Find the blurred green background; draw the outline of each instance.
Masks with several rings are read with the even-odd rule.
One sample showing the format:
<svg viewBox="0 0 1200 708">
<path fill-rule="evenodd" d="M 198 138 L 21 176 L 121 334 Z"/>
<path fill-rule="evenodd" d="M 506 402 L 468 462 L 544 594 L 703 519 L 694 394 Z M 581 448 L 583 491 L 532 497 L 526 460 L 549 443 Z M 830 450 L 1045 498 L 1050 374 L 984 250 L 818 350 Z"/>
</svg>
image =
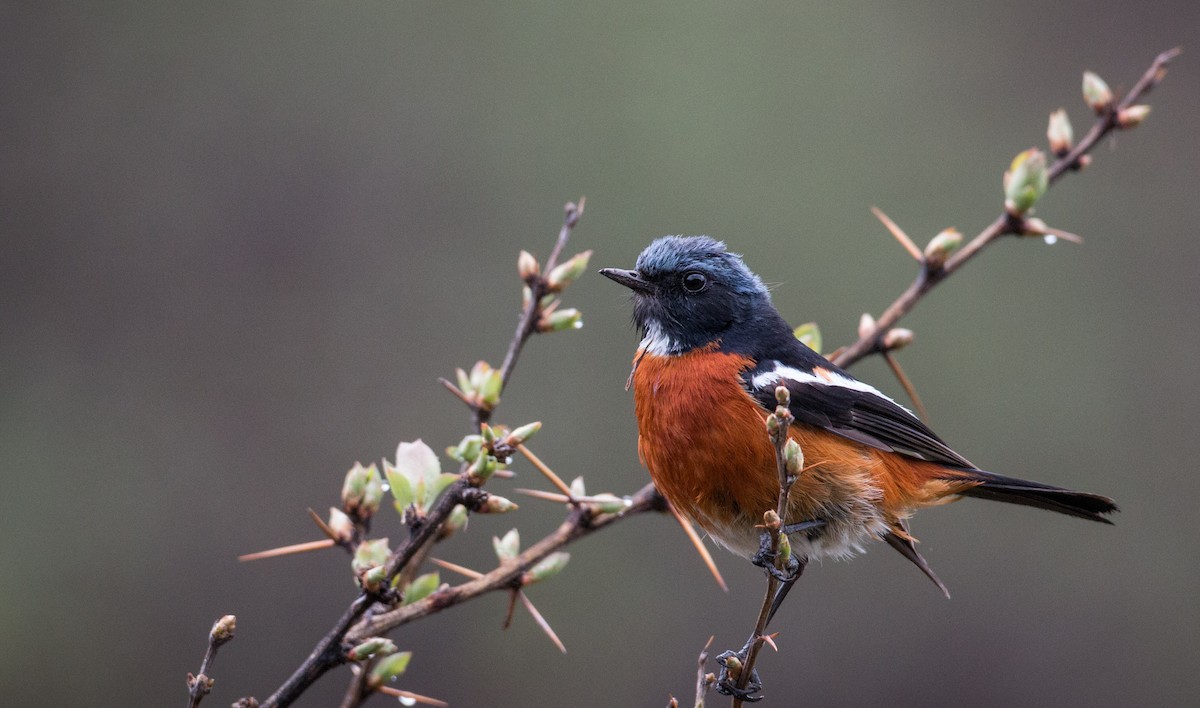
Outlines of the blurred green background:
<svg viewBox="0 0 1200 708">
<path fill-rule="evenodd" d="M 239 565 L 237 554 L 317 537 L 304 511 L 334 504 L 345 470 L 419 436 L 439 450 L 467 432 L 466 412 L 434 382 L 481 357 L 499 364 L 519 307 L 516 252 L 548 253 L 567 199 L 589 200 L 570 250 L 595 249 L 593 266 L 628 266 L 653 236 L 704 232 L 727 240 L 771 284 L 779 307 L 794 323 L 818 320 L 830 347 L 851 340 L 860 312 L 881 310 L 911 279 L 915 267 L 867 211 L 877 204 L 921 242 L 951 224 L 971 235 L 999 213 L 1001 171 L 1019 150 L 1042 143 L 1047 112 L 1064 105 L 1083 133 L 1080 73 L 1089 68 L 1127 89 L 1161 49 L 1200 46 L 1200 3 L 1101 3 L 1020 1 L 1000 4 L 906 3 L 5 3 L 0 9 L 0 465 L 0 694 L 7 705 L 183 705 L 185 672 L 197 670 L 212 620 L 236 612 L 239 636 L 218 657 L 213 706 L 277 688 L 354 596 L 345 556 L 332 552 Z M 1005 240 L 939 289 L 907 320 L 918 341 L 901 355 L 943 436 L 982 467 L 1115 496 L 1123 510 L 1114 529 L 1017 507 L 968 502 L 924 513 L 914 523 L 925 554 L 955 594 L 948 602 L 908 563 L 882 546 L 853 562 L 814 565 L 777 619 L 781 652 L 762 661 L 770 705 L 845 706 L 1186 705 L 1200 692 L 1200 541 L 1196 535 L 1200 224 L 1200 71 L 1191 52 L 1148 99 L 1155 109 L 1145 126 L 1100 145 L 1091 168 L 1060 183 L 1037 210 L 1044 220 L 1087 237 L 1083 247 Z M 400 686 L 466 706 L 665 706 L 669 693 L 691 700 L 695 657 L 711 633 L 717 649 L 740 646 L 754 621 L 762 574 L 722 551 L 716 554 L 732 590 L 719 592 L 671 520 L 646 516 L 575 544 L 567 572 L 529 593 L 570 649 L 561 656 L 523 613 L 503 632 L 504 596 L 488 596 L 395 634 L 416 656 Z M 546 421 L 533 448 L 566 477 L 584 475 L 591 491 L 631 492 L 642 485 L 630 396 L 622 390 L 635 343 L 624 292 L 589 274 L 567 296 L 587 317 L 584 330 L 536 339 L 525 353 L 499 416 L 505 422 Z M 480 569 L 491 567 L 490 539 L 517 524 L 528 544 L 558 524 L 561 509 L 529 500 L 516 515 L 477 518 L 437 554 Z M 318 684 L 299 705 L 336 705 L 349 674 L 342 668 Z M 867 361 L 854 372 L 899 396 L 883 365 Z M 496 491 L 545 483 L 521 461 L 518 481 L 496 483 Z M 385 513 L 375 528 L 399 540 L 400 523 Z"/>
</svg>

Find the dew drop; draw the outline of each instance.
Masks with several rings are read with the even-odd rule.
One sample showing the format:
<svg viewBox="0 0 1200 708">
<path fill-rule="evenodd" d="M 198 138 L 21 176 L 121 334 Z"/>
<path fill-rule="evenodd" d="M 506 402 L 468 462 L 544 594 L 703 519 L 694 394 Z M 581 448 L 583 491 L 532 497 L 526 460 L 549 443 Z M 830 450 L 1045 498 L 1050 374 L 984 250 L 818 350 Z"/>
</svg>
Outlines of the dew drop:
<svg viewBox="0 0 1200 708">
<path fill-rule="evenodd" d="M 1052 234 L 1046 234 L 1043 238 L 1044 242 L 1048 245 L 1053 245 L 1058 241 L 1058 237 Z"/>
</svg>

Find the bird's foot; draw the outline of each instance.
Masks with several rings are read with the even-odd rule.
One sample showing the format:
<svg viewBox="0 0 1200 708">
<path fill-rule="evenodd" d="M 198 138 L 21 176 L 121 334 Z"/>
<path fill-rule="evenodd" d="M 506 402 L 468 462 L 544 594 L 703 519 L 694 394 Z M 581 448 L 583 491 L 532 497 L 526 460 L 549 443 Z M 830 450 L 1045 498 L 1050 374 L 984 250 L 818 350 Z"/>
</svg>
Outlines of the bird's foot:
<svg viewBox="0 0 1200 708">
<path fill-rule="evenodd" d="M 752 669 L 744 687 L 738 687 L 738 681 L 745 660 L 748 653 L 749 644 L 738 652 L 726 651 L 716 657 L 716 661 L 722 667 L 715 686 L 718 693 L 736 698 L 749 703 L 760 701 L 764 696 L 760 694 L 762 684 L 757 670 Z"/>
<path fill-rule="evenodd" d="M 760 546 L 758 550 L 751 558 L 752 564 L 761 567 L 770 575 L 779 581 L 787 583 L 795 580 L 801 569 L 799 562 L 795 556 L 791 556 L 783 568 L 777 567 L 776 562 L 778 553 L 772 549 L 772 539 L 770 534 L 764 531 L 760 536 Z M 783 526 L 780 532 L 786 535 L 810 531 L 825 526 L 825 521 L 817 519 Z"/>
</svg>

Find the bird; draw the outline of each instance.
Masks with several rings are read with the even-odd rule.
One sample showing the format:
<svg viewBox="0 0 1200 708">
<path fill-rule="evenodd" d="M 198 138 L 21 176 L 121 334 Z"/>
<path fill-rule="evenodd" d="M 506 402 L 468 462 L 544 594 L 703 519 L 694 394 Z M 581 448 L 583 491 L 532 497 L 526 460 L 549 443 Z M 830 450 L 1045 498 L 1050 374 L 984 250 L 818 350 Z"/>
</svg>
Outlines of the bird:
<svg viewBox="0 0 1200 708">
<path fill-rule="evenodd" d="M 632 291 L 633 321 L 641 336 L 630 373 L 638 431 L 638 454 L 658 490 L 676 510 L 702 528 L 719 545 L 770 569 L 762 514 L 777 507 L 780 485 L 774 446 L 764 430 L 767 417 L 776 407 L 776 388 L 786 386 L 793 422 L 787 434 L 799 444 L 806 465 L 790 490 L 782 526 L 790 541 L 794 570 L 776 595 L 771 616 L 809 560 L 848 558 L 862 552 L 868 544 L 881 539 L 915 565 L 949 598 L 949 591 L 919 552 L 907 522 L 915 511 L 968 497 L 1028 506 L 1109 524 L 1108 515 L 1119 510 L 1111 498 L 984 471 L 950 447 L 916 415 L 871 385 L 857 379 L 802 343 L 774 306 L 766 285 L 722 242 L 707 236 L 666 236 L 653 241 L 638 257 L 634 269 L 604 268 L 599 273 Z"/>
</svg>

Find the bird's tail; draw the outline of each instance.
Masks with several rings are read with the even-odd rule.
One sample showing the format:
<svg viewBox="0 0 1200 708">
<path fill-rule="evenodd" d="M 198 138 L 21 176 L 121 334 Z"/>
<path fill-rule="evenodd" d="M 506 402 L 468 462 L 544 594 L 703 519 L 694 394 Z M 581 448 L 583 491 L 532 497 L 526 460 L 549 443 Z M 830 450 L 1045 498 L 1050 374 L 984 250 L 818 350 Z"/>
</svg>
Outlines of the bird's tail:
<svg viewBox="0 0 1200 708">
<path fill-rule="evenodd" d="M 966 481 L 974 484 L 957 492 L 964 496 L 1035 507 L 1108 524 L 1113 523 L 1104 516 L 1119 510 L 1113 500 L 1103 496 L 1081 492 L 973 469 L 946 470 L 946 479 L 956 481 Z"/>
</svg>

